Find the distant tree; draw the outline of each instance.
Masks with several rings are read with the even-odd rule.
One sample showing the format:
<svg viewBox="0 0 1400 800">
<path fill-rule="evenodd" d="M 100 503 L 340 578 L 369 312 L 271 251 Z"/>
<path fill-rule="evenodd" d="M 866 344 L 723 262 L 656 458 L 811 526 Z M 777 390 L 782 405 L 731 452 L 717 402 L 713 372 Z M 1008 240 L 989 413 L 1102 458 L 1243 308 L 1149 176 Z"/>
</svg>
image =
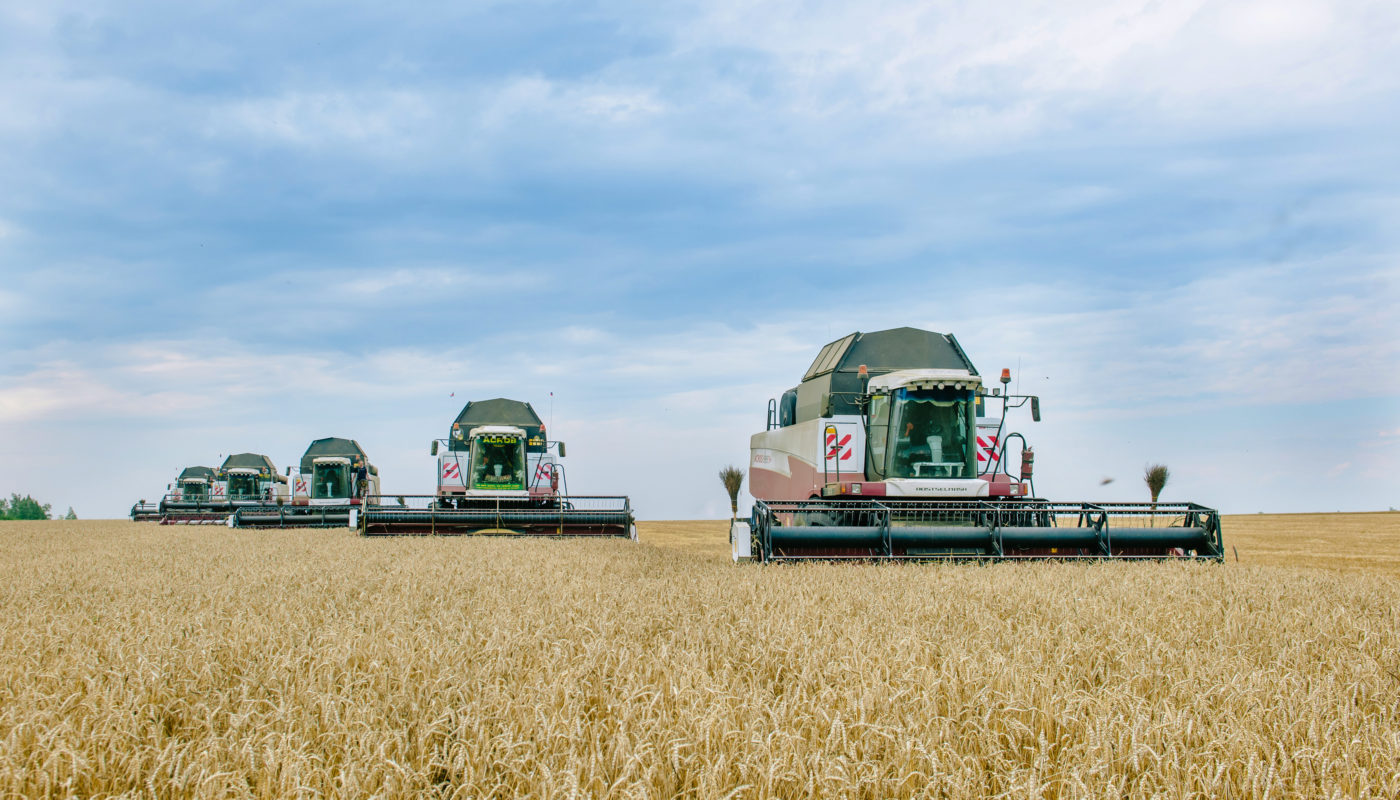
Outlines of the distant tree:
<svg viewBox="0 0 1400 800">
<path fill-rule="evenodd" d="M 1161 464 L 1150 464 L 1145 467 L 1144 480 L 1151 494 L 1151 502 L 1155 505 L 1170 476 L 1168 466 Z"/>
<path fill-rule="evenodd" d="M 68 510 L 63 519 L 68 520 L 77 520 L 78 518 L 74 511 L 71 505 Z"/>
<path fill-rule="evenodd" d="M 12 520 L 41 520 L 50 518 L 51 505 L 41 504 L 31 496 L 26 495 L 23 499 L 17 494 L 12 494 L 4 518 Z"/>
<path fill-rule="evenodd" d="M 719 476 L 730 497 L 731 503 L 732 518 L 737 516 L 737 509 L 738 495 L 744 479 L 744 471 L 731 465 L 720 470 Z"/>
</svg>

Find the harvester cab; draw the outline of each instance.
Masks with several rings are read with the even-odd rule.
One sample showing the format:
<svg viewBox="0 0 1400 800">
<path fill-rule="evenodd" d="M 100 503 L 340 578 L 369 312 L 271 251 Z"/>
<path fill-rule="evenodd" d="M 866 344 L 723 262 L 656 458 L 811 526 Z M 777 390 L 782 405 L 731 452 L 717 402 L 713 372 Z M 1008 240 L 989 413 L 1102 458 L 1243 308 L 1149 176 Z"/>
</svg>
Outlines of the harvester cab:
<svg viewBox="0 0 1400 800">
<path fill-rule="evenodd" d="M 252 453 L 240 453 L 227 457 L 217 472 L 218 489 L 227 497 L 227 501 L 233 506 L 254 505 L 270 505 L 284 502 L 288 495 L 288 479 L 279 473 L 273 461 L 265 455 Z"/>
<path fill-rule="evenodd" d="M 295 488 L 293 505 L 330 506 L 344 506 L 359 505 L 368 498 L 377 498 L 379 491 L 378 469 L 369 462 L 364 450 L 355 440 L 332 437 L 314 441 L 304 454 L 297 470 L 287 470 Z"/>
<path fill-rule="evenodd" d="M 519 497 L 523 499 L 528 496 L 526 472 L 526 434 L 522 429 L 508 426 L 483 426 L 473 431 L 470 440 L 468 466 L 463 483 L 465 496 Z"/>
<path fill-rule="evenodd" d="M 171 487 L 170 497 L 174 500 L 190 503 L 210 503 L 212 496 L 215 470 L 204 466 L 194 466 L 183 470 L 177 480 Z"/>
<path fill-rule="evenodd" d="M 1033 421 L 1040 418 L 1039 397 L 1009 393 L 1010 370 L 1002 370 L 1001 387 L 988 388 L 954 336 L 910 328 L 851 334 L 825 346 L 797 386 L 770 402 L 767 429 L 751 438 L 750 487 L 756 502 L 751 520 L 735 523 L 731 533 L 735 559 L 862 558 L 1168 557 L 1186 554 L 1222 559 L 1217 512 L 1196 505 L 1055 503 L 1033 498 L 1033 454 L 1023 434 L 1005 432 L 1007 412 L 1029 405 Z M 1014 476 L 1007 467 L 1008 446 L 1015 443 L 1021 466 Z"/>
<path fill-rule="evenodd" d="M 454 422 L 449 438 L 432 442 L 431 453 L 438 457 L 437 488 L 438 505 L 448 508 L 465 508 L 500 502 L 528 503 L 533 499 L 536 504 L 548 503 L 559 495 L 564 470 L 560 461 L 565 451 L 564 443 L 547 440 L 545 426 L 528 403 L 499 398 L 493 400 L 469 402 Z"/>
</svg>

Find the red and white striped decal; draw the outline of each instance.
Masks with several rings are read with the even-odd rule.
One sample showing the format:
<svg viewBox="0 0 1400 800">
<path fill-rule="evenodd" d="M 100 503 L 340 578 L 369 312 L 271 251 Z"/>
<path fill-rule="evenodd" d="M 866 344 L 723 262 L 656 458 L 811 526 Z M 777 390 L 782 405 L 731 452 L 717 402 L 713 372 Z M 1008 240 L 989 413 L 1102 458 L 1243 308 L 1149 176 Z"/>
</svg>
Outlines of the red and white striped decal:
<svg viewBox="0 0 1400 800">
<path fill-rule="evenodd" d="M 848 460 L 852 457 L 852 452 L 849 444 L 852 438 L 852 434 L 847 434 L 838 441 L 835 433 L 827 433 L 826 438 L 826 444 L 828 451 L 826 456 L 827 460 L 837 460 L 839 454 L 839 460 L 843 461 Z"/>
<path fill-rule="evenodd" d="M 454 462 L 445 462 L 443 466 L 442 475 L 442 479 L 458 479 L 460 475 L 458 465 Z"/>
<path fill-rule="evenodd" d="M 293 492 L 296 494 L 308 494 L 308 488 L 306 480 L 303 476 L 298 476 L 295 480 Z"/>
<path fill-rule="evenodd" d="M 536 480 L 542 480 L 551 478 L 553 473 L 553 464 L 546 462 L 540 462 L 537 467 L 535 475 Z"/>
<path fill-rule="evenodd" d="M 979 462 L 990 462 L 994 464 L 998 461 L 999 457 L 997 450 L 997 437 L 994 435 L 979 435 L 977 438 L 978 449 L 977 456 Z"/>
<path fill-rule="evenodd" d="M 214 486 L 214 496 L 219 497 L 223 497 L 225 494 L 225 485 L 216 483 Z"/>
</svg>

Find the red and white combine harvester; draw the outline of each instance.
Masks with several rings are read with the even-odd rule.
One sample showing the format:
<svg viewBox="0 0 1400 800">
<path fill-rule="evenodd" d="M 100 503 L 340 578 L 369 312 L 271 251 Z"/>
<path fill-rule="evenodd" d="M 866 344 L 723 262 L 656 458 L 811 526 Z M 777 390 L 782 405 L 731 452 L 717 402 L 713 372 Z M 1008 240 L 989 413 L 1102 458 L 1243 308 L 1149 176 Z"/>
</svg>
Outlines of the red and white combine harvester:
<svg viewBox="0 0 1400 800">
<path fill-rule="evenodd" d="M 226 485 L 216 481 L 216 470 L 206 466 L 191 466 L 182 470 L 174 483 L 168 485 L 166 493 L 159 502 L 152 503 L 142 500 L 132 507 L 130 514 L 134 521 L 153 521 L 165 524 L 199 524 L 209 522 L 222 522 L 229 512 L 230 508 L 226 494 Z"/>
<path fill-rule="evenodd" d="M 1034 453 L 1022 434 L 1006 432 L 1006 412 L 1029 405 L 1033 421 L 1041 418 L 1038 397 L 1009 394 L 1010 371 L 1002 370 L 999 387 L 987 387 L 954 336 L 909 328 L 853 333 L 823 347 L 800 384 L 769 403 L 767 430 L 751 437 L 750 490 L 756 501 L 750 520 L 735 522 L 730 534 L 735 560 L 857 559 L 1148 558 L 1190 557 L 1223 560 L 1218 512 L 1195 504 L 1062 503 L 1036 499 L 1033 487 Z M 1008 451 L 1020 458 L 1016 475 L 1006 468 Z"/>
<path fill-rule="evenodd" d="M 154 520 L 164 524 L 225 524 L 236 510 L 243 507 L 279 504 L 287 500 L 287 479 L 279 474 L 275 465 L 267 456 L 255 453 L 241 453 L 228 456 L 217 470 L 202 466 L 189 467 L 183 470 L 175 482 L 167 487 L 167 493 L 158 504 L 140 503 L 133 507 L 131 517 L 138 521 Z"/>
<path fill-rule="evenodd" d="M 367 535 L 402 534 L 597 535 L 635 538 L 635 524 L 627 497 L 567 497 L 562 462 L 565 452 L 565 443 L 547 440 L 545 426 L 529 403 L 499 398 L 467 403 L 454 422 L 448 439 L 432 441 L 430 452 L 437 458 L 437 484 L 434 496 L 392 496 L 364 509 L 359 529 Z"/>
<path fill-rule="evenodd" d="M 336 437 L 314 440 L 306 450 L 297 468 L 288 467 L 286 478 L 271 472 L 277 482 L 269 484 L 258 503 L 236 504 L 228 520 L 229 527 L 248 528 L 298 527 L 356 527 L 358 516 L 364 507 L 379 500 L 379 473 L 357 440 Z"/>
</svg>

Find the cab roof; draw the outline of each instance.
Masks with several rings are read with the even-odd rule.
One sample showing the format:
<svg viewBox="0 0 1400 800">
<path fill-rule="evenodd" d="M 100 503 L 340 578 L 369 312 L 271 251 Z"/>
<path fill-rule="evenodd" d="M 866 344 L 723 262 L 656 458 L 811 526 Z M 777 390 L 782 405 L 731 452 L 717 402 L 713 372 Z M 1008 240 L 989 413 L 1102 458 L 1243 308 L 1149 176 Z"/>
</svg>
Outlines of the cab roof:
<svg viewBox="0 0 1400 800">
<path fill-rule="evenodd" d="M 319 457 L 342 457 L 350 459 L 353 465 L 357 464 L 366 466 L 371 474 L 378 474 L 377 468 L 368 462 L 366 453 L 356 440 L 334 437 L 329 437 L 313 441 L 301 459 L 300 466 L 301 471 L 305 473 L 312 470 L 315 459 Z"/>
</svg>

